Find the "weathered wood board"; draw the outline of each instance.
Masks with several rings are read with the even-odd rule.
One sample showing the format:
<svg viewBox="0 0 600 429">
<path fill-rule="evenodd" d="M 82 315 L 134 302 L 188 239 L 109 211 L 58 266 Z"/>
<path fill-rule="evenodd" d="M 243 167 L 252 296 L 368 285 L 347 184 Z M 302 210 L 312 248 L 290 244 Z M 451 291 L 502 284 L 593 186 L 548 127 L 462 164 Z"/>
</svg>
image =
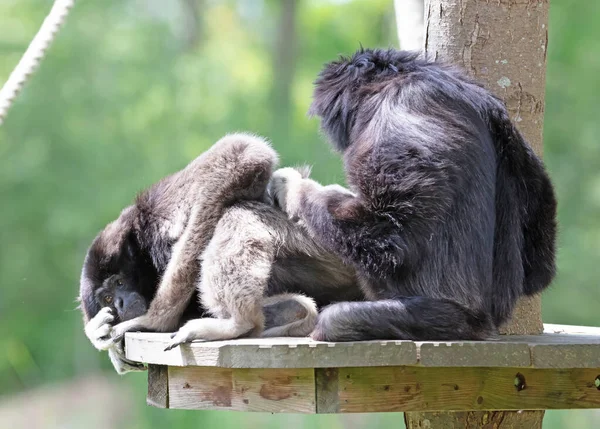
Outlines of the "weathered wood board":
<svg viewBox="0 0 600 429">
<path fill-rule="evenodd" d="M 316 397 L 314 378 L 314 371 L 310 369 L 240 369 L 193 367 L 184 368 L 170 367 L 168 375 L 169 397 L 169 407 L 180 409 L 200 409 L 252 411 L 278 413 L 282 412 L 297 413 L 314 413 Z"/>
<path fill-rule="evenodd" d="M 430 367 L 520 367 L 551 368 L 600 368 L 600 328 L 574 327 L 547 324 L 543 335 L 517 336 L 501 336 L 492 341 L 425 342 L 399 341 L 380 341 L 337 343 L 316 342 L 306 338 L 262 338 L 212 342 L 194 342 L 166 352 L 164 350 L 170 339 L 169 334 L 147 333 L 126 333 L 126 354 L 128 359 L 149 364 L 186 367 L 194 366 L 233 368 L 317 368 L 368 367 L 414 365 Z"/>
<path fill-rule="evenodd" d="M 318 411 L 335 413 L 368 412 L 433 411 L 510 410 L 522 410 L 577 408 L 600 408 L 600 393 L 594 382 L 598 370 L 582 369 L 554 370 L 527 368 L 472 368 L 456 367 L 438 368 L 416 367 L 372 367 L 368 368 L 342 368 L 338 370 L 337 388 L 330 395 L 337 395 L 337 401 L 331 398 L 329 403 L 338 404 L 331 409 Z"/>
<path fill-rule="evenodd" d="M 509 410 L 575 409 L 600 408 L 600 390 L 597 386 L 600 370 L 584 368 L 564 369 L 461 367 L 422 367 L 418 366 L 272 369 L 254 369 L 199 367 L 168 367 L 167 373 L 150 364 L 148 404 L 163 408 L 206 410 L 226 410 L 282 413 L 354 413 L 377 412 Z"/>
<path fill-rule="evenodd" d="M 543 335 L 501 337 L 495 341 L 479 342 L 442 342 L 379 341 L 356 343 L 321 343 L 301 338 L 249 339 L 207 343 L 197 342 L 166 352 L 162 351 L 169 340 L 168 334 L 126 334 L 126 352 L 129 359 L 149 363 L 148 404 L 157 407 L 181 409 L 199 409 L 301 413 L 357 413 L 372 412 L 533 410 L 579 408 L 600 408 L 600 328 L 587 328 L 547 325 Z"/>
</svg>

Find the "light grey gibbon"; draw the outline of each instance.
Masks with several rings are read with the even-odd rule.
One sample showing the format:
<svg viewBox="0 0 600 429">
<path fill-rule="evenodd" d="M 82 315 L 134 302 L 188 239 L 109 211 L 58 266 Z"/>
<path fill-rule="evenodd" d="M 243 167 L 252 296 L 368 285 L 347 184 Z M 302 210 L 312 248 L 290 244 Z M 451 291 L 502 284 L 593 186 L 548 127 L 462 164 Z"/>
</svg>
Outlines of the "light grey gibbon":
<svg viewBox="0 0 600 429">
<path fill-rule="evenodd" d="M 98 350 L 107 350 L 114 367 L 120 373 L 144 369 L 142 365 L 125 359 L 122 338 L 127 331 L 175 332 L 167 349 L 194 340 L 224 340 L 247 336 L 305 336 L 311 333 L 316 323 L 318 307 L 339 301 L 363 299 L 354 270 L 314 241 L 301 226 L 272 204 L 269 184 L 278 159 L 277 154 L 263 139 L 249 134 L 234 134 L 226 136 L 180 171 L 161 180 L 138 195 L 133 204 L 123 210 L 117 219 L 106 226 L 94 239 L 85 258 L 80 281 L 80 298 L 87 337 Z"/>
</svg>

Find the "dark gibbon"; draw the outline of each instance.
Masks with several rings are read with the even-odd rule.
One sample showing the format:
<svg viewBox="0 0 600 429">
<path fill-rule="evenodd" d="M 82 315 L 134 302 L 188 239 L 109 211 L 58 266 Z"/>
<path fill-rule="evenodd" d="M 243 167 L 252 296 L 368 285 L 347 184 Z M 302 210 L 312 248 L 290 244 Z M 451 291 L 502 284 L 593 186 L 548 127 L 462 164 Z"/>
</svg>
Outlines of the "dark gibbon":
<svg viewBox="0 0 600 429">
<path fill-rule="evenodd" d="M 488 338 L 509 318 L 519 296 L 536 294 L 546 288 L 555 276 L 556 203 L 552 184 L 542 162 L 512 123 L 504 103 L 454 66 L 422 59 L 416 52 L 362 49 L 352 56 L 327 64 L 316 81 L 311 113 L 321 118 L 321 127 L 335 148 L 342 153 L 347 180 L 351 191 L 322 186 L 289 168 L 274 172 L 278 179 L 277 200 L 291 219 L 300 222 L 318 243 L 356 269 L 360 284 L 369 301 L 336 303 L 322 310 L 312 337 L 317 340 L 338 341 L 382 339 L 439 340 L 476 340 Z"/>
<path fill-rule="evenodd" d="M 269 181 L 278 156 L 264 140 L 247 134 L 233 134 L 222 139 L 180 171 L 160 181 L 146 190 L 95 238 L 87 253 L 81 275 L 80 296 L 86 335 L 98 350 L 107 350 L 114 367 L 120 373 L 143 369 L 139 364 L 126 359 L 121 338 L 128 331 L 175 332 L 168 349 L 196 339 L 223 340 L 246 336 L 306 336 L 313 330 L 317 315 L 317 307 L 339 300 L 362 299 L 353 268 L 342 263 L 340 258 L 326 251 L 300 227 L 289 220 L 284 212 L 273 206 L 269 193 Z"/>
</svg>

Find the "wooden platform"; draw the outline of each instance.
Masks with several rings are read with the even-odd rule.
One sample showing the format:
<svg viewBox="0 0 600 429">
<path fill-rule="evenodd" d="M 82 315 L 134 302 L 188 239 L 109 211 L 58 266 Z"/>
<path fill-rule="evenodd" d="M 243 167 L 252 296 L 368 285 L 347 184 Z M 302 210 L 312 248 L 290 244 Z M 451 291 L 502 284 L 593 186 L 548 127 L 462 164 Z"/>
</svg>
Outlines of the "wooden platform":
<svg viewBox="0 0 600 429">
<path fill-rule="evenodd" d="M 537 336 L 512 336 L 484 342 L 436 342 L 382 341 L 347 343 L 322 343 L 303 338 L 248 339 L 219 342 L 197 342 L 164 352 L 169 339 L 169 334 L 130 333 L 126 335 L 126 354 L 129 359 L 149 364 L 148 403 L 155 406 L 180 409 L 215 409 L 249 411 L 308 413 L 499 410 L 583 408 L 600 408 L 600 328 L 545 325 L 545 334 Z"/>
</svg>

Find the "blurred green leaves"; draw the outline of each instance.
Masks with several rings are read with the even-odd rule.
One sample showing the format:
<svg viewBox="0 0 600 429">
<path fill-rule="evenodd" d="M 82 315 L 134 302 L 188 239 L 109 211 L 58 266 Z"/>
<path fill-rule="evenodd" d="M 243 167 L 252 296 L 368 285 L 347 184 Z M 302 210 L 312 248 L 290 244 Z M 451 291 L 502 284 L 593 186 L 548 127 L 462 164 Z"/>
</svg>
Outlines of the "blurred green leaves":
<svg viewBox="0 0 600 429">
<path fill-rule="evenodd" d="M 0 134 L 0 395 L 102 369 L 113 376 L 107 357 L 95 351 L 83 336 L 80 312 L 76 308 L 79 275 L 85 251 L 95 234 L 133 200 L 136 193 L 161 177 L 180 168 L 226 133 L 244 130 L 270 137 L 284 164 L 313 164 L 313 175 L 323 182 L 344 182 L 340 161 L 318 133 L 318 121 L 306 117 L 314 80 L 323 63 L 363 46 L 396 46 L 391 0 L 296 0 L 296 51 L 288 97 L 274 97 L 277 80 L 285 77 L 276 53 L 283 1 L 277 0 L 196 0 L 199 21 L 191 19 L 190 0 L 79 0 L 55 43 L 10 112 Z M 552 1 L 551 12 L 545 134 L 545 157 L 559 194 L 561 231 L 558 278 L 552 290 L 544 296 L 544 315 L 547 322 L 598 325 L 600 242 L 600 44 L 600 2 Z M 249 416 L 238 414 L 166 412 L 144 408 L 144 375 L 130 375 L 118 381 L 133 388 L 141 408 L 135 428 L 158 427 L 176 423 L 182 428 L 226 421 L 235 427 L 248 424 L 324 427 L 380 426 L 399 425 L 401 415 L 348 418 L 329 417 Z M 0 81 L 4 81 L 37 31 L 52 2 L 48 0 L 3 0 L 0 4 Z M 554 414 L 546 422 L 558 422 L 561 415 Z M 276 105 L 282 98 L 287 106 Z"/>
</svg>

